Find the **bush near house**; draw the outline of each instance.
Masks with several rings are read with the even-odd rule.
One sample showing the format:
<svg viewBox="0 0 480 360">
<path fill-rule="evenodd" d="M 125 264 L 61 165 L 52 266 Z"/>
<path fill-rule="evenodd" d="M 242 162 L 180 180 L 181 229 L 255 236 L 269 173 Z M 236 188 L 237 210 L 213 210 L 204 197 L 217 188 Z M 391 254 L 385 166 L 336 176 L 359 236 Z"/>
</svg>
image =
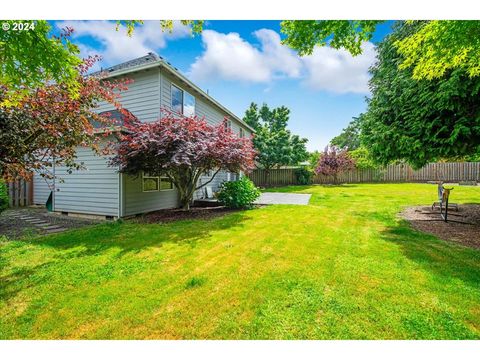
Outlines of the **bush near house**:
<svg viewBox="0 0 480 360">
<path fill-rule="evenodd" d="M 6 184 L 2 181 L 4 180 L 0 180 L 0 215 L 8 206 L 9 201 L 8 194 Z"/>
<path fill-rule="evenodd" d="M 230 182 L 226 182 L 222 184 L 221 188 L 218 194 L 219 201 L 223 203 L 226 207 L 231 208 L 246 208 L 250 207 L 256 199 L 260 196 L 260 192 L 251 180 L 244 176 L 239 180 Z"/>
</svg>

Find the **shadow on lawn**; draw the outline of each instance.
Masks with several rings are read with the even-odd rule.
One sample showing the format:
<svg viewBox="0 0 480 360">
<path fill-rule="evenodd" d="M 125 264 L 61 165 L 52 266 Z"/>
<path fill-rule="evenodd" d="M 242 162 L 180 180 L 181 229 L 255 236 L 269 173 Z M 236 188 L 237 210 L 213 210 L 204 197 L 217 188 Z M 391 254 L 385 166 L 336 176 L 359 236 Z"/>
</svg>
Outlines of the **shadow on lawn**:
<svg viewBox="0 0 480 360">
<path fill-rule="evenodd" d="M 478 289 L 480 288 L 480 251 L 478 250 L 456 245 L 440 240 L 433 236 L 412 229 L 406 221 L 402 221 L 399 225 L 387 228 L 382 234 L 382 238 L 387 241 L 397 244 L 401 249 L 405 256 L 433 274 L 435 276 L 447 280 L 451 278 L 457 278 Z"/>
<path fill-rule="evenodd" d="M 137 253 L 149 247 L 160 247 L 167 243 L 173 243 L 195 247 L 198 241 L 209 238 L 212 232 L 223 230 L 235 227 L 242 227 L 244 221 L 250 218 L 243 211 L 208 220 L 184 220 L 158 224 L 140 223 L 130 221 L 110 223 L 56 235 L 39 240 L 27 240 L 26 242 L 40 246 L 52 247 L 61 250 L 70 250 L 66 252 L 60 252 L 57 256 L 65 259 L 75 257 L 97 255 L 111 248 L 116 248 L 121 250 L 116 256 L 120 257 L 128 253 Z"/>
</svg>

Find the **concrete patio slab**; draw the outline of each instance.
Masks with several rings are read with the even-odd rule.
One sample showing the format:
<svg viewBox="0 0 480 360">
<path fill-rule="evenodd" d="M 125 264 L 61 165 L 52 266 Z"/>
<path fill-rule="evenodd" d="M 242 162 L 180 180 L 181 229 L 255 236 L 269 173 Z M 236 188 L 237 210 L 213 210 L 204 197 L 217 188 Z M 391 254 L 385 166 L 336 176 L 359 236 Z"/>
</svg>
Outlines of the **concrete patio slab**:
<svg viewBox="0 0 480 360">
<path fill-rule="evenodd" d="M 258 200 L 254 203 L 261 205 L 279 204 L 302 205 L 308 205 L 311 195 L 312 194 L 295 194 L 291 193 L 269 192 L 265 192 L 267 193 L 262 193 Z"/>
</svg>

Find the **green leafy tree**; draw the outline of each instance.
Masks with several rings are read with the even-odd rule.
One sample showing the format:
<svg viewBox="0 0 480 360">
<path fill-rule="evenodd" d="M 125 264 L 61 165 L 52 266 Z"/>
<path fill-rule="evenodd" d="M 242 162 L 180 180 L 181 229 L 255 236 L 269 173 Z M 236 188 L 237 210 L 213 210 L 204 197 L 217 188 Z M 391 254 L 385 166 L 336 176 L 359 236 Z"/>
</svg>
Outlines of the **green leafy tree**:
<svg viewBox="0 0 480 360">
<path fill-rule="evenodd" d="M 9 200 L 7 188 L 5 183 L 3 179 L 0 178 L 0 214 L 5 210 L 8 208 Z"/>
<path fill-rule="evenodd" d="M 316 150 L 312 152 L 309 152 L 307 161 L 308 159 L 309 164 L 308 168 L 313 171 L 316 167 L 318 162 L 321 155 L 321 152 L 317 150 Z"/>
<path fill-rule="evenodd" d="M 331 145 L 334 145 L 340 148 L 348 148 L 349 151 L 359 148 L 360 144 L 360 129 L 361 115 L 358 117 L 354 117 L 352 121 L 348 125 L 347 127 L 342 130 L 341 134 L 333 138 L 330 142 Z"/>
<path fill-rule="evenodd" d="M 298 163 L 307 159 L 308 155 L 305 145 L 308 140 L 292 134 L 287 128 L 290 113 L 289 109 L 284 106 L 272 109 L 270 109 L 265 103 L 259 110 L 257 104 L 252 103 L 246 111 L 245 116 L 243 120 L 249 125 L 255 129 L 255 135 L 253 139 L 254 146 L 258 153 L 256 161 L 267 173 L 267 180 L 271 169 L 286 165 L 297 165 Z"/>
<path fill-rule="evenodd" d="M 368 109 L 361 123 L 361 141 L 369 150 L 373 158 L 383 165 L 395 160 L 403 160 L 418 168 L 431 161 L 472 155 L 480 153 L 480 77 L 470 77 L 466 70 L 461 68 L 450 70 L 439 79 L 427 80 L 416 80 L 412 78 L 413 68 L 400 69 L 397 65 L 404 58 L 398 51 L 396 44 L 412 34 L 417 33 L 424 25 L 418 22 L 397 23 L 392 34 L 385 38 L 377 47 L 377 62 L 371 69 L 370 87 L 373 95 L 368 101 Z"/>
<path fill-rule="evenodd" d="M 15 91 L 15 95 L 21 95 L 17 90 L 40 87 L 47 81 L 54 81 L 68 86 L 71 91 L 75 93 L 78 88 L 77 80 L 79 75 L 78 66 L 82 63 L 78 55 L 80 49 L 69 40 L 69 36 L 74 29 L 66 28 L 57 36 L 51 34 L 52 29 L 49 23 L 43 20 L 34 21 L 18 20 L 2 21 L 2 25 L 10 29 L 0 31 L 0 83 Z M 14 30 L 15 24 L 24 24 L 21 26 L 29 26 L 27 30 Z M 16 98 L 10 97 L 5 99 L 5 104 L 14 103 Z"/>
<path fill-rule="evenodd" d="M 117 28 L 116 26 L 117 32 L 122 24 L 126 26 L 127 32 L 128 37 L 134 35 L 135 27 L 143 25 L 144 21 L 142 20 L 125 20 L 123 21 L 117 21 Z M 181 20 L 179 21 L 182 25 L 191 27 L 192 34 L 196 34 L 201 33 L 203 29 L 204 21 L 202 20 Z M 174 20 L 160 20 L 159 23 L 162 31 L 172 32 L 174 27 Z"/>
<path fill-rule="evenodd" d="M 353 55 L 359 55 L 362 51 L 361 46 L 363 42 L 369 41 L 372 37 L 377 25 L 384 21 L 370 20 L 286 20 L 281 22 L 281 32 L 287 35 L 283 43 L 298 51 L 301 56 L 310 55 L 316 46 L 329 46 L 336 49 L 346 49 Z"/>
<path fill-rule="evenodd" d="M 350 156 L 355 162 L 355 164 L 356 168 L 361 169 L 374 169 L 378 167 L 377 163 L 375 161 L 372 157 L 369 151 L 366 147 L 362 146 L 361 146 L 356 149 L 348 152 Z"/>
<path fill-rule="evenodd" d="M 416 79 L 429 79 L 440 78 L 451 70 L 457 69 L 462 70 L 471 77 L 480 75 L 480 21 L 438 20 L 437 21 L 409 22 L 416 31 L 412 34 L 401 39 L 394 43 L 399 53 L 403 56 L 403 60 L 399 67 L 402 69 L 413 68 L 412 76 Z"/>
<path fill-rule="evenodd" d="M 441 78 L 448 70 L 459 69 L 463 70 L 471 77 L 480 75 L 480 21 L 435 20 L 431 21 L 409 21 L 415 30 L 393 44 L 402 57 L 398 59 L 399 66 L 403 69 L 409 68 L 413 69 L 412 76 L 416 79 L 428 79 Z M 298 51 L 301 56 L 311 54 L 316 46 L 324 46 L 328 45 L 336 49 L 342 48 L 348 50 L 354 57 L 362 52 L 361 43 L 371 40 L 377 26 L 384 21 L 370 20 L 290 20 L 281 22 L 281 30 L 286 36 L 283 43 Z"/>
<path fill-rule="evenodd" d="M 46 83 L 53 81 L 68 88 L 73 99 L 79 95 L 79 89 L 81 85 L 78 81 L 79 75 L 78 67 L 82 63 L 78 46 L 71 42 L 70 37 L 74 29 L 67 26 L 57 35 L 53 32 L 50 24 L 44 20 L 4 20 L 1 24 L 10 30 L 0 30 L 0 83 L 9 89 L 9 94 L 4 97 L 2 105 L 9 106 L 14 105 L 31 90 L 42 86 Z M 126 27 L 128 36 L 132 36 L 136 26 L 144 23 L 140 20 L 117 21 L 117 31 L 122 24 Z M 180 23 L 191 28 L 193 34 L 201 32 L 204 22 L 200 20 L 181 20 Z M 159 24 L 159 30 L 171 32 L 174 26 L 174 20 L 161 20 Z M 22 26 L 22 30 L 15 29 L 16 26 Z"/>
</svg>

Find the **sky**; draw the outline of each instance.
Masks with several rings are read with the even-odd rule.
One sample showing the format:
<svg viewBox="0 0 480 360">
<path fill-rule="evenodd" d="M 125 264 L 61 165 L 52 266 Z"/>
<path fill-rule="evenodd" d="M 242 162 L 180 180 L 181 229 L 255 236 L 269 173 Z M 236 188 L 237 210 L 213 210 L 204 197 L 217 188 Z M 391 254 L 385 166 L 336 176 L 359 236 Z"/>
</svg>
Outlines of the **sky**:
<svg viewBox="0 0 480 360">
<path fill-rule="evenodd" d="M 163 57 L 200 87 L 242 119 L 251 102 L 259 104 L 267 103 L 270 107 L 285 106 L 291 110 L 288 128 L 295 134 L 308 138 L 308 151 L 321 150 L 355 117 L 366 109 L 365 98 L 369 96 L 368 83 L 368 69 L 375 61 L 375 44 L 391 31 L 392 22 L 386 22 L 378 27 L 372 41 L 364 44 L 362 54 L 353 58 L 346 50 L 337 50 L 327 47 L 317 47 L 311 56 L 300 57 L 295 51 L 281 44 L 280 21 L 242 21 L 238 20 L 206 21 L 202 34 L 191 36 L 189 29 L 176 23 L 172 33 L 162 32 L 158 21 L 148 21 L 136 29 L 132 37 L 128 37 L 123 26 L 117 32 L 115 22 L 105 21 L 51 21 L 56 30 L 69 26 L 74 29 L 72 40 L 81 49 L 81 56 L 100 55 L 103 59 L 97 66 L 106 67 L 145 55 L 152 50 Z"/>
</svg>

